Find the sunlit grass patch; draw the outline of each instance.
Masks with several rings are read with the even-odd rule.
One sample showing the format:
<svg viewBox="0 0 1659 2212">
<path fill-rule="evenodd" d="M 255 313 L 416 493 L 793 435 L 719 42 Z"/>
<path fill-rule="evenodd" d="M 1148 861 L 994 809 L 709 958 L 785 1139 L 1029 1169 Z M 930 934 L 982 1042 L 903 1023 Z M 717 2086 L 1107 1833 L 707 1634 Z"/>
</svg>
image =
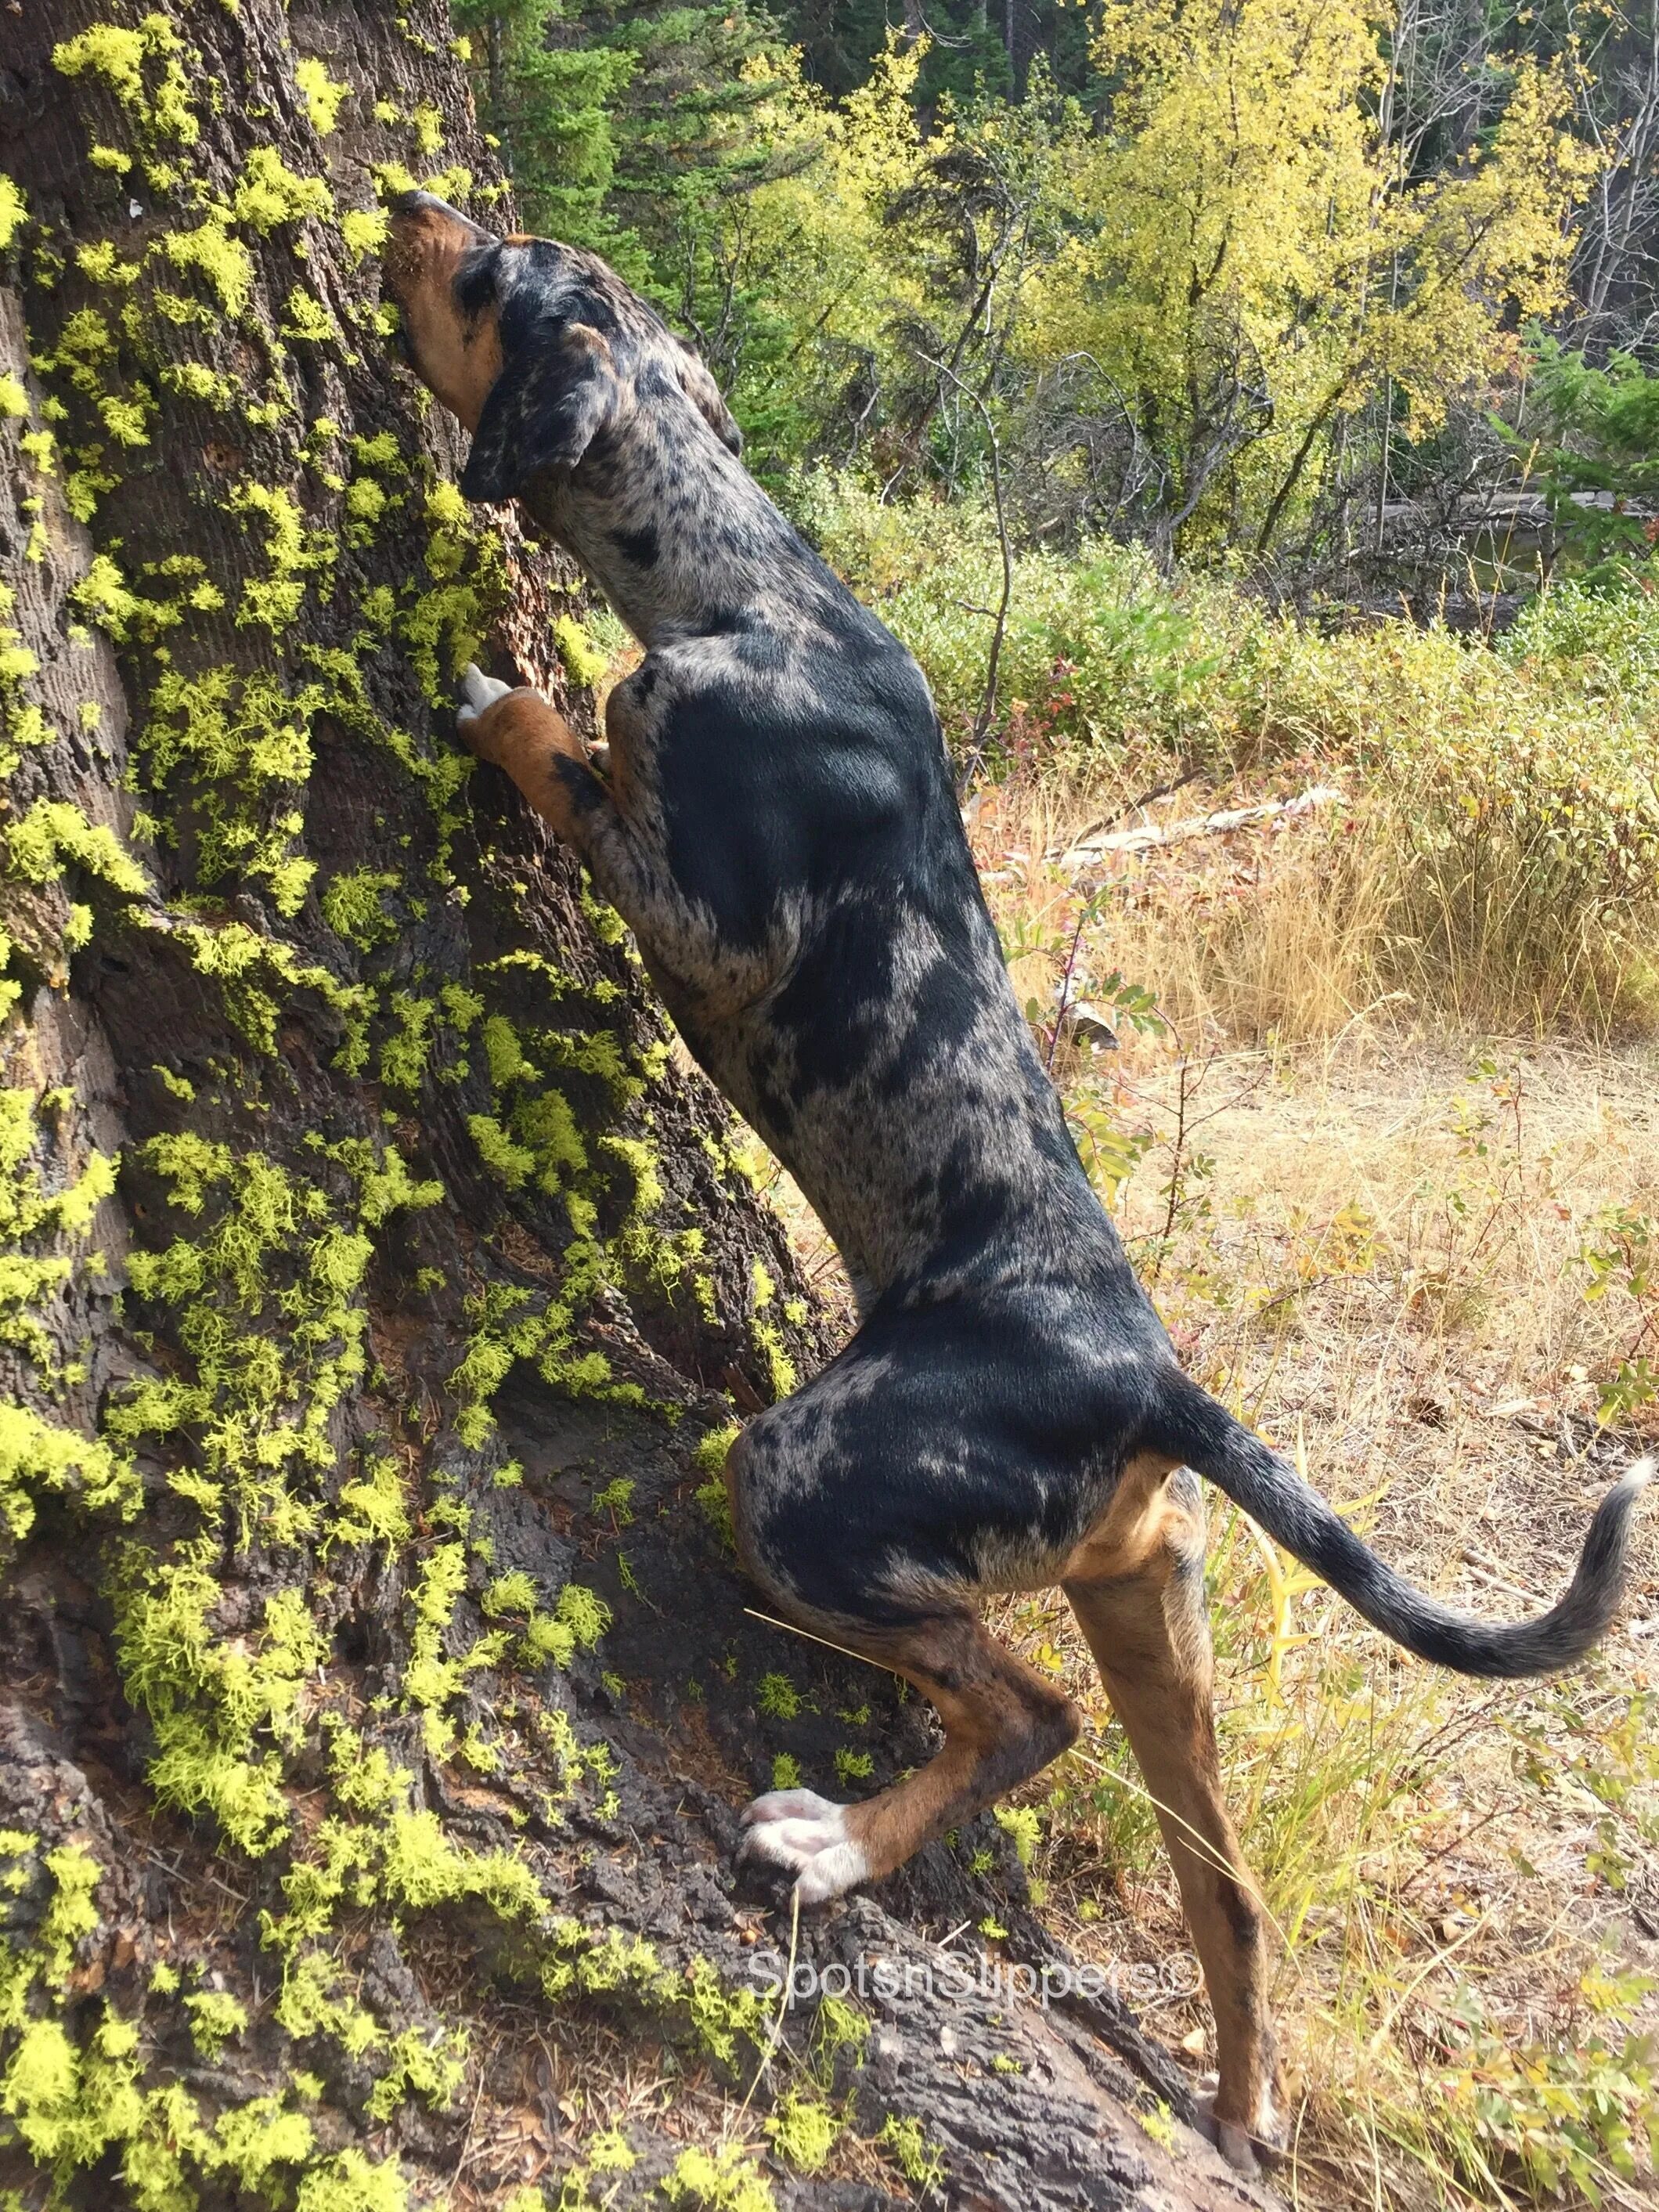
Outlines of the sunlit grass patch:
<svg viewBox="0 0 1659 2212">
<path fill-rule="evenodd" d="M 1343 799 L 1285 831 L 1294 864 L 1258 869 L 1259 837 L 1104 864 L 1127 975 L 1138 951 L 1169 1011 L 1250 1039 L 1328 1037 L 1382 1000 L 1448 1025 L 1541 1035 L 1559 1028 L 1604 1039 L 1659 1020 L 1659 595 L 1635 589 L 1611 597 L 1560 584 L 1496 643 L 1393 620 L 1328 634 L 1219 580 L 1163 576 L 1143 550 L 1100 540 L 1074 550 L 1016 550 L 993 722 L 984 750 L 1004 805 L 1028 807 L 1044 842 L 1011 835 L 1031 872 L 1060 840 L 1175 783 L 1156 819 L 1328 785 Z M 818 474 L 797 486 L 796 506 L 831 558 L 922 662 L 958 751 L 971 753 L 1000 595 L 1001 561 L 991 517 L 971 506 L 884 505 L 854 481 Z"/>
</svg>

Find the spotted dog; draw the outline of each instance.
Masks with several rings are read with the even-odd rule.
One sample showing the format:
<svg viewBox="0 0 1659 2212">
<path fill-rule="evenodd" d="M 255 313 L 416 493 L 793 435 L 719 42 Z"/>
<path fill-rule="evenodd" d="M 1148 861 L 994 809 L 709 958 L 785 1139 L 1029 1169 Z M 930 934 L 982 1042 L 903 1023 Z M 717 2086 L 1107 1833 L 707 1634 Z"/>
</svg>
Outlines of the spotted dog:
<svg viewBox="0 0 1659 2212">
<path fill-rule="evenodd" d="M 763 1796 L 745 1809 L 747 1852 L 790 1871 L 807 1905 L 877 1878 L 1041 1769 L 1076 1739 L 1079 1713 L 1055 1686 L 994 1642 L 978 1616 L 985 1593 L 1060 1586 L 1075 1611 L 1156 1803 L 1214 2007 L 1220 2066 L 1211 2122 L 1221 2148 L 1241 2166 L 1279 2140 L 1261 1905 L 1222 1802 L 1212 1713 L 1200 1473 L 1396 1643 L 1468 1674 L 1510 1678 L 1565 1668 L 1589 1650 L 1616 1608 L 1630 1511 L 1652 1462 L 1633 1468 L 1600 1504 L 1567 1593 L 1540 1619 L 1504 1626 L 1461 1615 L 1413 1589 L 1376 1556 L 1300 1476 L 1183 1374 L 1085 1173 L 1014 996 L 968 849 L 937 715 L 917 664 L 801 540 L 741 465 L 739 434 L 702 364 L 599 259 L 550 240 L 496 237 L 419 192 L 394 210 L 384 267 L 412 368 L 473 434 L 460 489 L 475 501 L 518 500 L 586 569 L 647 651 L 608 699 L 605 772 L 548 702 L 468 670 L 459 722 L 475 751 L 507 773 L 622 914 L 690 1051 L 794 1174 L 847 1262 L 860 1316 L 854 1340 L 812 1382 L 753 1420 L 732 1449 L 726 1473 L 742 1561 L 781 1613 L 904 1676 L 938 1708 L 944 1746 L 921 1771 L 851 1807 L 797 1789 Z"/>
</svg>

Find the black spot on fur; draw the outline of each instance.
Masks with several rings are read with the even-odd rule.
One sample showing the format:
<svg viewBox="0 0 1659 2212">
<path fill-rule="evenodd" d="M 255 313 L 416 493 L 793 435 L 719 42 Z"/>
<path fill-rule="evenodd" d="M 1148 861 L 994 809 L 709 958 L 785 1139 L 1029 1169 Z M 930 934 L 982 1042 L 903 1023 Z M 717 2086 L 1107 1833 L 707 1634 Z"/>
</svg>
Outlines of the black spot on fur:
<svg viewBox="0 0 1659 2212">
<path fill-rule="evenodd" d="M 647 525 L 638 529 L 613 531 L 611 534 L 613 543 L 627 559 L 641 568 L 650 568 L 655 565 L 659 556 L 659 540 L 658 532 L 653 526 Z"/>
<path fill-rule="evenodd" d="M 1218 1885 L 1218 1899 L 1228 1923 L 1230 1933 L 1235 1944 L 1242 1949 L 1253 1951 L 1260 1941 L 1261 1917 L 1258 1907 L 1239 1883 L 1224 1877 Z"/>
</svg>

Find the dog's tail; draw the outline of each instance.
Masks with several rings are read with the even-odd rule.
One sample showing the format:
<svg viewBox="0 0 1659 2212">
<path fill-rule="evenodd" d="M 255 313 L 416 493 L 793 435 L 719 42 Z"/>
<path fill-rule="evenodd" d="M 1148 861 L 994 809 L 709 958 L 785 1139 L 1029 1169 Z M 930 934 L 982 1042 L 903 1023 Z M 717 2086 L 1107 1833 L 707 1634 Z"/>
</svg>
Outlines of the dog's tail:
<svg viewBox="0 0 1659 2212">
<path fill-rule="evenodd" d="M 1374 1626 L 1417 1656 L 1458 1672 L 1482 1677 L 1511 1678 L 1553 1673 L 1574 1664 L 1595 1645 L 1613 1619 L 1621 1593 L 1629 1521 L 1638 1495 L 1659 1467 L 1652 1455 L 1632 1468 L 1609 1491 L 1595 1514 L 1570 1586 L 1554 1607 L 1534 1620 L 1498 1626 L 1449 1608 L 1417 1589 L 1376 1556 L 1296 1471 L 1187 1376 L 1176 1373 L 1166 1383 L 1160 1412 L 1150 1425 L 1148 1441 L 1214 1482 L 1280 1545 L 1323 1578 Z"/>
</svg>

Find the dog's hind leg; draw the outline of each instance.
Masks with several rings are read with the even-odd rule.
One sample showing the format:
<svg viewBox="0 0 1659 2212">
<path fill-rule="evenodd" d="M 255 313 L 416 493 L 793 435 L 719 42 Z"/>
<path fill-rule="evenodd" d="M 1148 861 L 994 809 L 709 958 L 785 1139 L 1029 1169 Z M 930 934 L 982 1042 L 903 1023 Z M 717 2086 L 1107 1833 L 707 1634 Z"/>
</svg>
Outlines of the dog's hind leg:
<svg viewBox="0 0 1659 2212">
<path fill-rule="evenodd" d="M 794 1873 L 799 1901 L 813 1905 L 891 1872 L 927 1841 L 968 1819 L 1039 1770 L 1075 1740 L 1081 1717 L 1060 1690 L 995 1643 L 977 1615 L 975 1580 L 965 1558 L 952 1562 L 928 1544 L 926 1503 L 895 1471 L 886 1454 L 907 1460 L 915 1405 L 929 1377 L 906 1376 L 860 1337 L 803 1391 L 763 1414 L 733 1443 L 725 1470 L 739 1559 L 775 1607 L 817 1636 L 901 1675 L 935 1705 L 945 1730 L 943 1748 L 922 1768 L 866 1802 L 843 1806 L 800 1790 L 770 1792 L 746 1808 L 744 1852 Z M 867 1390 L 881 1389 L 886 1419 L 872 1425 Z"/>
<path fill-rule="evenodd" d="M 926 1766 L 862 1803 L 842 1806 L 802 1790 L 769 1793 L 746 1808 L 744 1852 L 795 1874 L 801 1903 L 813 1905 L 893 1871 L 925 1843 L 969 1819 L 1042 1768 L 1076 1740 L 1079 1711 L 1058 1689 L 999 1645 L 966 1605 L 897 1628 L 850 1632 L 837 1623 L 836 1640 L 903 1677 L 935 1705 L 945 1728 L 945 1744 Z"/>
<path fill-rule="evenodd" d="M 888 1334 L 876 1342 L 866 1330 L 811 1384 L 754 1420 L 729 1451 L 725 1470 L 739 1559 L 774 1607 L 817 1636 L 900 1674 L 934 1705 L 944 1725 L 945 1745 L 921 1769 L 866 1802 L 843 1807 L 805 1791 L 774 1791 L 747 1808 L 745 1852 L 793 1872 L 801 1903 L 817 1903 L 891 1872 L 926 1842 L 967 1820 L 1038 1771 L 1075 1741 L 1081 1717 L 1056 1686 L 1003 1649 L 987 1632 L 978 1614 L 980 1579 L 971 1535 L 988 1510 L 981 1490 L 1006 1497 L 1007 1469 L 997 1448 L 950 1435 L 939 1416 L 940 1364 Z M 916 1473 L 935 1454 L 956 1459 L 957 1480 L 944 1485 Z"/>
<path fill-rule="evenodd" d="M 1127 1479 L 1098 1541 L 1086 1540 L 1063 1583 L 1142 1771 L 1179 1883 L 1185 1912 L 1204 1972 L 1216 2021 L 1220 2076 L 1212 2109 L 1217 2141 L 1230 2161 L 1249 2172 L 1255 2166 L 1253 2145 L 1278 2148 L 1282 2136 L 1273 2105 L 1273 2042 L 1266 2002 L 1266 1961 L 1260 1896 L 1239 1850 L 1222 1797 L 1212 1703 L 1212 1650 L 1204 1595 L 1203 1503 L 1194 1476 L 1181 1469 Z"/>
</svg>

